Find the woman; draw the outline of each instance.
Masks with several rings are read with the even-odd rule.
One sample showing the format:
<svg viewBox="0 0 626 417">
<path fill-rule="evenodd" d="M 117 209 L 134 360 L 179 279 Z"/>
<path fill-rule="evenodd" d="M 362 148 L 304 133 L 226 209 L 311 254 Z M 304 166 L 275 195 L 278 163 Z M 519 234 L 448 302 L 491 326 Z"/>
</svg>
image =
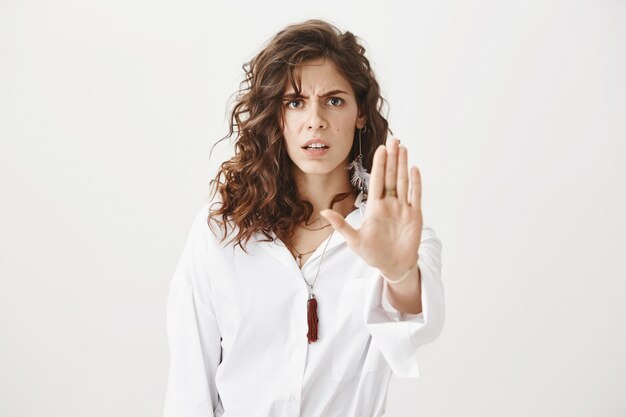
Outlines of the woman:
<svg viewBox="0 0 626 417">
<path fill-rule="evenodd" d="M 203 207 L 197 215 L 172 280 L 168 302 L 167 321 L 171 361 L 164 415 L 172 417 L 211 416 L 359 416 L 380 416 L 384 413 L 388 383 L 392 373 L 400 377 L 418 377 L 417 348 L 437 338 L 444 321 L 444 297 L 441 279 L 441 243 L 432 229 L 422 224 L 420 175 L 417 167 L 407 168 L 407 149 L 391 138 L 385 142 L 389 130 L 386 119 L 379 113 L 383 101 L 364 49 L 353 35 L 317 19 L 285 27 L 246 67 L 247 81 L 232 112 L 230 135 L 237 129 L 235 156 L 222 164 L 213 184 L 216 201 Z"/>
</svg>

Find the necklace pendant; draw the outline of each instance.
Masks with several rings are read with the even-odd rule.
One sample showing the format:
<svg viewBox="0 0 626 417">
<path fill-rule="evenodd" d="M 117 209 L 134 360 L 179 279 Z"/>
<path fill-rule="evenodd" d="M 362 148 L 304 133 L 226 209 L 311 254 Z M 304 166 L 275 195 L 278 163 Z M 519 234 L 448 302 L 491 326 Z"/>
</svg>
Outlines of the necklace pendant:
<svg viewBox="0 0 626 417">
<path fill-rule="evenodd" d="M 307 311 L 308 331 L 307 336 L 309 344 L 314 342 L 318 340 L 318 324 L 317 305 L 317 301 L 313 293 L 311 293 L 307 302 Z"/>
</svg>

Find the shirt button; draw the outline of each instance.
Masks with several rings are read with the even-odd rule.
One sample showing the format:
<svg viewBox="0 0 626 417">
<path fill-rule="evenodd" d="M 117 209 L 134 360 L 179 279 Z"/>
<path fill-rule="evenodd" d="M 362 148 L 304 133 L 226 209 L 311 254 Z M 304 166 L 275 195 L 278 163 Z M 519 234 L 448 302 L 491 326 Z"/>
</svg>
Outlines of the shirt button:
<svg viewBox="0 0 626 417">
<path fill-rule="evenodd" d="M 294 394 L 291 394 L 288 399 L 289 399 L 290 403 L 291 402 L 295 401 L 296 397 Z"/>
</svg>

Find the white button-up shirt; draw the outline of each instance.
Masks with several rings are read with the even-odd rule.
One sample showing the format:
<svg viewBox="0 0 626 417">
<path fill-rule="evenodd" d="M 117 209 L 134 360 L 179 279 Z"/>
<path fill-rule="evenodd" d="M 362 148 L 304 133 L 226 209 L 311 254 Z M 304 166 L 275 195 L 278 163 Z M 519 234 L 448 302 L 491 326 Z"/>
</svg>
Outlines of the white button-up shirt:
<svg viewBox="0 0 626 417">
<path fill-rule="evenodd" d="M 164 417 L 377 417 L 384 414 L 387 390 L 392 373 L 399 377 L 417 377 L 419 372 L 416 354 L 419 347 L 434 340 L 440 334 L 444 320 L 444 292 L 441 279 L 441 242 L 430 227 L 423 226 L 418 263 L 421 275 L 422 312 L 418 314 L 400 313 L 387 300 L 387 285 L 376 269 L 369 266 L 349 248 L 342 235 L 336 231 L 331 235 L 313 291 L 318 303 L 318 341 L 307 343 L 307 302 L 309 294 L 304 278 L 313 283 L 327 239 L 315 251 L 300 269 L 289 250 L 277 237 L 274 242 L 263 242 L 264 235 L 256 233 L 246 246 L 247 253 L 229 241 L 235 233 L 220 244 L 221 230 L 207 224 L 210 203 L 197 213 L 171 282 L 167 304 L 167 328 L 170 357 L 169 375 L 164 410 Z M 363 203 L 344 219 L 353 227 L 359 228 L 367 205 Z"/>
</svg>

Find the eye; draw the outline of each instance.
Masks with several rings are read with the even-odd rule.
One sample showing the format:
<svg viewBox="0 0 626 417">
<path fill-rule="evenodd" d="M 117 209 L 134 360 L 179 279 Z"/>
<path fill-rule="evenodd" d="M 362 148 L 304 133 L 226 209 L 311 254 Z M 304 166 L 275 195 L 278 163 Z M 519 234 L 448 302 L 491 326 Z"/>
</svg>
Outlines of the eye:
<svg viewBox="0 0 626 417">
<path fill-rule="evenodd" d="M 301 100 L 294 100 L 286 102 L 287 107 L 294 109 L 296 109 L 300 107 L 298 106 L 299 107 L 294 107 L 290 105 L 293 103 L 301 103 Z"/>
<path fill-rule="evenodd" d="M 329 103 L 331 100 L 335 100 L 339 101 L 339 103 L 333 106 L 336 106 L 334 107 L 338 106 L 344 102 L 345 101 L 341 98 L 336 97 L 332 97 L 329 99 Z"/>
</svg>

